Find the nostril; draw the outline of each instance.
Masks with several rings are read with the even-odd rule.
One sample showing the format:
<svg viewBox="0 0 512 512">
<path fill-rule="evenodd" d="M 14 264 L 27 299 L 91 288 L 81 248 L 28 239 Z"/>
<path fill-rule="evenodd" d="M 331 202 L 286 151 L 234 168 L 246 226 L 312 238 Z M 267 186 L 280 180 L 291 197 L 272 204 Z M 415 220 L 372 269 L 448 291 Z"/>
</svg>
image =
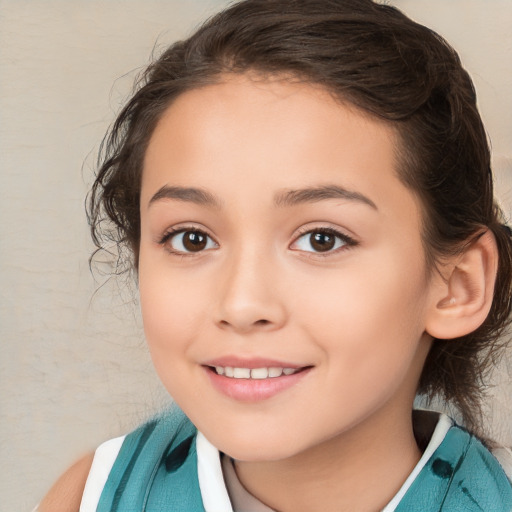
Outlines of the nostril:
<svg viewBox="0 0 512 512">
<path fill-rule="evenodd" d="M 249 320 L 246 323 L 242 320 L 232 322 L 224 319 L 219 321 L 217 325 L 223 329 L 233 329 L 236 331 L 245 332 L 249 332 L 255 329 L 266 329 L 274 323 L 269 320 L 265 319 L 261 319 L 253 321 Z"/>
</svg>

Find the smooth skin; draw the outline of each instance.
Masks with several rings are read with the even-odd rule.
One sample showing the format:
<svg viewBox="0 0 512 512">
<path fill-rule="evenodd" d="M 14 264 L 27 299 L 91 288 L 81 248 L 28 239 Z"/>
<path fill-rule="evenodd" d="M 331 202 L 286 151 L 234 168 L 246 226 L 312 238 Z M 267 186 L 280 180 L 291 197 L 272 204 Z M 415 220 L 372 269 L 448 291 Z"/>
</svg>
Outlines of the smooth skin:
<svg viewBox="0 0 512 512">
<path fill-rule="evenodd" d="M 427 268 L 421 236 L 421 204 L 396 176 L 399 141 L 393 127 L 338 101 L 319 87 L 277 77 L 273 79 L 251 75 L 226 76 L 217 84 L 186 92 L 169 107 L 153 133 L 145 158 L 141 196 L 141 233 L 139 271 L 141 305 L 147 340 L 159 377 L 177 403 L 213 444 L 236 460 L 235 467 L 242 484 L 260 500 L 278 511 L 378 511 L 393 497 L 421 456 L 413 435 L 411 409 L 421 371 L 433 338 L 458 337 L 476 328 L 489 312 L 497 260 L 493 236 L 486 233 L 461 256 L 444 262 L 440 273 Z M 205 362 L 225 357 L 274 359 L 309 369 L 295 385 L 265 400 L 245 402 L 226 395 L 212 385 Z M 319 236 L 324 246 L 313 243 Z"/>
<path fill-rule="evenodd" d="M 199 429 L 219 449 L 236 459 L 237 474 L 247 489 L 269 506 L 281 511 L 324 510 L 377 510 L 390 500 L 420 458 L 411 425 L 412 400 L 431 339 L 425 332 L 431 289 L 420 236 L 421 215 L 417 200 L 396 176 L 396 135 L 391 127 L 337 102 L 321 88 L 281 80 L 267 81 L 247 76 L 229 78 L 219 84 L 185 93 L 174 102 L 155 130 L 147 151 L 142 185 L 139 285 L 146 336 L 157 372 L 170 393 Z M 244 403 L 225 396 L 212 387 L 203 362 L 232 355 L 243 358 L 262 357 L 313 367 L 296 386 L 260 403 Z M 292 191 L 335 186 L 350 192 L 346 196 L 288 204 L 275 200 Z M 169 229 L 195 229 L 208 235 L 212 241 L 206 250 L 186 255 L 183 250 L 183 234 L 161 243 Z M 151 200 L 164 187 L 200 188 L 215 198 L 215 205 L 170 198 Z M 330 228 L 339 231 L 341 248 L 321 253 L 314 251 L 308 235 Z M 347 236 L 355 242 L 352 246 L 341 238 Z"/>
<path fill-rule="evenodd" d="M 219 449 L 236 459 L 237 474 L 247 489 L 269 506 L 281 511 L 324 510 L 377 510 L 391 499 L 421 456 L 412 431 L 411 408 L 419 377 L 432 340 L 428 328 L 437 326 L 438 308 L 449 292 L 441 274 L 427 270 L 421 236 L 421 207 L 415 195 L 397 178 L 397 135 L 391 126 L 337 101 L 321 88 L 288 80 L 246 76 L 227 76 L 218 84 L 184 93 L 171 105 L 154 132 L 146 154 L 141 196 L 140 293 L 146 336 L 156 369 L 167 390 L 201 431 Z M 248 403 L 229 397 L 212 387 L 204 362 L 229 356 L 270 358 L 312 368 L 298 384 L 262 402 Z M 311 235 L 325 234 L 325 229 L 339 232 L 332 250 L 318 252 L 311 243 Z M 346 192 L 334 198 L 310 193 L 310 200 L 286 201 L 305 189 L 316 191 L 323 187 L 338 187 Z M 207 241 L 201 251 L 191 250 L 184 244 L 191 233 Z M 198 188 L 203 195 L 175 193 Z"/>
</svg>

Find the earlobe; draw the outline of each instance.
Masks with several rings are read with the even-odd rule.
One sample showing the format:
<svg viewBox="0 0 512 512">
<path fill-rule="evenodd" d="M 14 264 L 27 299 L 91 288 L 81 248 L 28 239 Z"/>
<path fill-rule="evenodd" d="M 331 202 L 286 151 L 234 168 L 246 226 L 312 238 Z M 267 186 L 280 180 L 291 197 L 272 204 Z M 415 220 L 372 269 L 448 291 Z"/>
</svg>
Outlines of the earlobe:
<svg viewBox="0 0 512 512">
<path fill-rule="evenodd" d="M 426 323 L 426 330 L 432 337 L 442 339 L 452 339 L 466 335 L 475 330 L 484 322 L 491 308 L 498 262 L 498 253 L 495 239 L 491 231 L 487 230 L 468 246 L 462 254 L 455 256 L 443 266 L 443 277 L 438 276 L 438 282 L 433 285 L 431 302 Z"/>
</svg>

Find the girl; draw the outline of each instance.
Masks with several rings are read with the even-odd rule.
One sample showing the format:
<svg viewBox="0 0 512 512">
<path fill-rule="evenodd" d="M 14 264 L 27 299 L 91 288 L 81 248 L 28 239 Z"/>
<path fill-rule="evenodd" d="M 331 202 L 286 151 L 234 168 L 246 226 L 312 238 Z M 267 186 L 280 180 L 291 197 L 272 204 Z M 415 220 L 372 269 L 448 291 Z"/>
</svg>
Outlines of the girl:
<svg viewBox="0 0 512 512">
<path fill-rule="evenodd" d="M 138 280 L 146 336 L 156 370 L 178 407 L 125 436 L 108 442 L 70 469 L 43 500 L 40 511 L 344 511 L 512 510 L 512 486 L 506 474 L 506 452 L 495 450 L 501 464 L 475 435 L 481 433 L 480 402 L 484 375 L 500 349 L 498 340 L 510 315 L 512 256 L 510 234 L 493 199 L 489 149 L 477 108 L 473 86 L 453 49 L 434 32 L 410 20 L 394 8 L 364 0 L 244 0 L 211 19 L 187 40 L 174 44 L 147 70 L 135 95 L 120 114 L 106 141 L 104 158 L 90 197 L 92 235 L 99 248 L 111 236 L 131 251 Z M 443 415 L 412 409 L 416 394 L 443 398 L 460 410 L 465 429 Z"/>
</svg>

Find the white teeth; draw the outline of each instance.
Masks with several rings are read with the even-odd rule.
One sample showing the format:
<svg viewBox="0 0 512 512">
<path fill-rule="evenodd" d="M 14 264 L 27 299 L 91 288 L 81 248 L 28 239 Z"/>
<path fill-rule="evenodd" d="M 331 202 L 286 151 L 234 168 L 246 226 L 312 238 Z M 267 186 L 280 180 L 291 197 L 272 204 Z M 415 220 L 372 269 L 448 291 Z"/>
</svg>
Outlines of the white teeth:
<svg viewBox="0 0 512 512">
<path fill-rule="evenodd" d="M 251 376 L 251 370 L 247 368 L 234 368 L 233 371 L 233 377 L 237 379 L 242 379 L 240 378 L 249 379 Z"/>
<path fill-rule="evenodd" d="M 283 375 L 283 370 L 282 368 L 278 368 L 272 367 L 268 369 L 268 376 L 271 377 L 281 377 L 282 373 Z"/>
<path fill-rule="evenodd" d="M 218 375 L 223 375 L 230 378 L 241 379 L 252 379 L 259 380 L 279 377 L 283 375 L 291 375 L 299 371 L 299 369 L 274 367 L 266 368 L 257 368 L 253 369 L 234 367 L 226 367 L 216 366 L 215 370 Z"/>
<path fill-rule="evenodd" d="M 250 373 L 251 378 L 254 379 L 266 379 L 269 375 L 269 371 L 265 368 L 259 368 L 257 369 L 252 369 Z"/>
<path fill-rule="evenodd" d="M 283 372 L 283 368 L 274 367 L 270 367 L 268 371 L 268 376 L 272 378 L 281 376 Z"/>
</svg>

